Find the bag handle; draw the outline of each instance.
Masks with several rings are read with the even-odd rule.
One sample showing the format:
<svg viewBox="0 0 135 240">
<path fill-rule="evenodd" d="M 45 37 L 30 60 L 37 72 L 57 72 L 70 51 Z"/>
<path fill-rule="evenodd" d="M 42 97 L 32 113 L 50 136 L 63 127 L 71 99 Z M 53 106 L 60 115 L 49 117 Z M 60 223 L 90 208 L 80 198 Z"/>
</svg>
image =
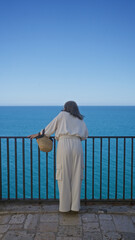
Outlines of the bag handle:
<svg viewBox="0 0 135 240">
<path fill-rule="evenodd" d="M 45 130 L 44 128 L 41 135 L 39 131 L 37 138 L 36 136 L 36 139 L 42 138 L 45 134 L 44 135 L 45 131 Z"/>
<path fill-rule="evenodd" d="M 41 135 L 39 131 L 37 138 L 36 136 L 36 139 L 42 138 L 45 134 L 45 130 L 44 128 Z M 53 142 L 53 138 L 51 137 L 48 138 Z"/>
</svg>

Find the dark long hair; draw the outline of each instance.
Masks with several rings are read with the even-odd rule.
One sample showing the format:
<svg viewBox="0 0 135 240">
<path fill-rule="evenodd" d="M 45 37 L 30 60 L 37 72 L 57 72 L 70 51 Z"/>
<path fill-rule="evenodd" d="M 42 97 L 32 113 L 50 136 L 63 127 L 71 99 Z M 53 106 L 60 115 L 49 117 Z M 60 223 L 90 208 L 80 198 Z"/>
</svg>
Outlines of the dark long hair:
<svg viewBox="0 0 135 240">
<path fill-rule="evenodd" d="M 64 110 L 62 110 L 68 112 L 75 117 L 79 118 L 81 121 L 83 119 L 83 115 L 80 114 L 78 107 L 76 103 L 77 102 L 71 101 L 69 101 L 65 103 L 64 106 Z"/>
</svg>

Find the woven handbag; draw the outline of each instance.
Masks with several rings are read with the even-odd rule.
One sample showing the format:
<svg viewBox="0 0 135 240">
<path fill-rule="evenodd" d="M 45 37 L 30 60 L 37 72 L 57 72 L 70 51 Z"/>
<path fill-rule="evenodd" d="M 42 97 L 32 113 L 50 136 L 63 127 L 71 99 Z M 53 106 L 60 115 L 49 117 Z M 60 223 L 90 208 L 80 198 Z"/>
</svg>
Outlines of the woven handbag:
<svg viewBox="0 0 135 240">
<path fill-rule="evenodd" d="M 51 137 L 50 138 L 45 135 L 44 134 L 45 131 L 43 129 L 43 134 L 38 136 L 39 137 L 36 137 L 37 142 L 40 150 L 44 152 L 50 152 L 52 150 L 53 146 L 53 141 Z"/>
</svg>

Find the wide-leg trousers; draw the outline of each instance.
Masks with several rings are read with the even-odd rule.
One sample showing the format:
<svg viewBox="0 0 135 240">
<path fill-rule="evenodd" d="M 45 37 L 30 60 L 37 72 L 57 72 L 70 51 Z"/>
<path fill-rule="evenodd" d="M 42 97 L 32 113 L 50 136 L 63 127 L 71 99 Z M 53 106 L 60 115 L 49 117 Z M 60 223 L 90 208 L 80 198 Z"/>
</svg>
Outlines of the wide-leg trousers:
<svg viewBox="0 0 135 240">
<path fill-rule="evenodd" d="M 80 138 L 71 136 L 61 136 L 58 142 L 57 151 L 56 179 L 58 180 L 59 196 L 59 211 L 64 212 L 71 211 L 69 210 L 75 211 L 79 211 L 80 207 L 81 184 L 82 183 L 83 175 L 84 162 L 83 161 L 83 153 L 82 144 Z"/>
</svg>

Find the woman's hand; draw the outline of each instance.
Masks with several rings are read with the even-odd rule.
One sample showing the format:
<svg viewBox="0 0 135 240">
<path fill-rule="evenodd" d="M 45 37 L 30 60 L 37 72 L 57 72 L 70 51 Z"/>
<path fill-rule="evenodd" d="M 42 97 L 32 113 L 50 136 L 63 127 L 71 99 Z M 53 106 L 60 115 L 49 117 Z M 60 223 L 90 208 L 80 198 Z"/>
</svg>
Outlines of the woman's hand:
<svg viewBox="0 0 135 240">
<path fill-rule="evenodd" d="M 37 134 L 33 134 L 28 136 L 27 137 L 31 139 L 38 137 L 37 136 L 39 135 Z"/>
</svg>

